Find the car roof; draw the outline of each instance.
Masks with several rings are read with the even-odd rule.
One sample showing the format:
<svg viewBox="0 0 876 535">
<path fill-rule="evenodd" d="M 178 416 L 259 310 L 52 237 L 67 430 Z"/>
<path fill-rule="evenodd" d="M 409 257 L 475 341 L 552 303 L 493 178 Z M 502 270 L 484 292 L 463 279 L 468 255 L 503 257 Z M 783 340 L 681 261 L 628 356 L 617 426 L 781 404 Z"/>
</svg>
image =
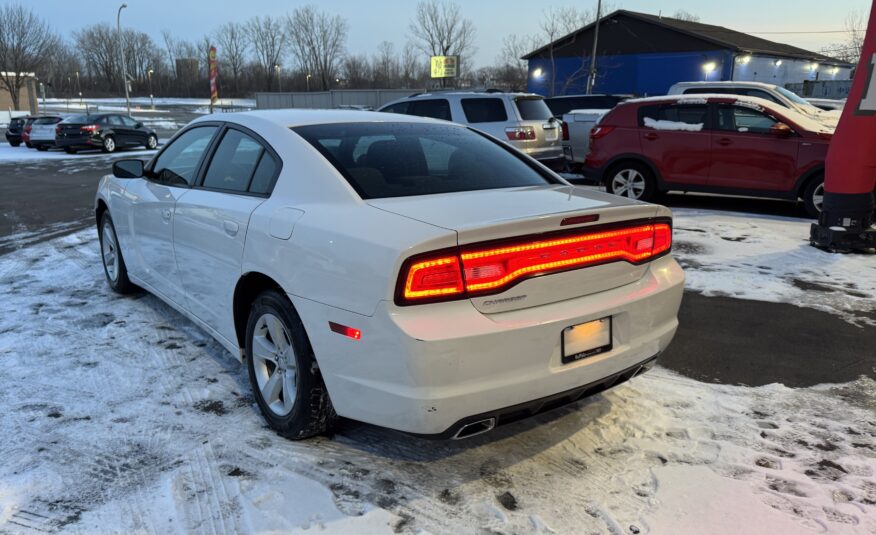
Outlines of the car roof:
<svg viewBox="0 0 876 535">
<path fill-rule="evenodd" d="M 689 87 L 755 87 L 765 89 L 773 89 L 778 87 L 774 84 L 752 81 L 714 81 L 710 82 L 706 81 L 691 81 L 687 82 L 681 82 L 674 84 L 674 86 Z"/>
<path fill-rule="evenodd" d="M 552 100 L 588 98 L 602 98 L 606 97 L 615 98 L 632 98 L 635 96 L 631 94 L 591 94 L 589 95 L 583 94 L 581 95 L 563 95 L 551 97 L 546 97 L 545 100 Z"/>
<path fill-rule="evenodd" d="M 210 114 L 195 119 L 192 123 L 215 121 L 224 121 L 236 123 L 246 126 L 267 123 L 286 128 L 321 124 L 346 123 L 386 122 L 399 123 L 425 123 L 449 125 L 454 124 L 447 121 L 422 117 L 397 114 L 388 114 L 380 112 L 343 109 L 277 109 L 273 110 L 259 110 Z"/>
<path fill-rule="evenodd" d="M 421 93 L 415 94 L 396 100 L 395 102 L 413 99 L 434 98 L 439 97 L 456 96 L 461 97 L 465 96 L 488 97 L 500 97 L 504 96 L 517 97 L 533 97 L 544 98 L 536 93 L 518 92 L 510 92 L 492 91 L 488 92 L 480 91 L 441 91 L 432 93 Z"/>
</svg>

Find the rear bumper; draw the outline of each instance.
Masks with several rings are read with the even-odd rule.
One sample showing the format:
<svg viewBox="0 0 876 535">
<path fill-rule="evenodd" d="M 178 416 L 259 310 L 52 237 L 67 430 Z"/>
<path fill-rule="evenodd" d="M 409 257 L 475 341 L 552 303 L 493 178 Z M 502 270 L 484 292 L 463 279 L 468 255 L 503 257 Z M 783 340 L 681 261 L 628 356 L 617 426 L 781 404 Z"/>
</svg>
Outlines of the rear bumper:
<svg viewBox="0 0 876 535">
<path fill-rule="evenodd" d="M 7 131 L 6 133 L 5 131 L 5 137 L 8 142 L 13 143 L 19 143 L 23 140 L 20 134 L 13 134 Z"/>
<path fill-rule="evenodd" d="M 102 142 L 100 138 L 88 137 L 83 137 L 81 138 L 59 138 L 55 140 L 55 146 L 62 148 L 66 148 L 70 147 L 75 148 L 98 148 L 102 147 Z"/>
<path fill-rule="evenodd" d="M 653 261 L 640 280 L 617 288 L 546 305 L 488 315 L 478 312 L 469 300 L 399 308 L 390 302 L 382 302 L 371 317 L 356 314 L 290 295 L 304 323 L 336 411 L 342 416 L 414 434 L 452 436 L 460 427 L 487 413 L 507 422 L 520 404 L 546 404 L 543 398 L 578 399 L 600 385 L 606 389 L 632 369 L 653 358 L 667 347 L 677 329 L 677 314 L 683 291 L 684 273 L 670 255 Z M 563 365 L 561 333 L 565 327 L 611 316 L 613 350 Z M 354 340 L 328 331 L 328 320 L 361 329 L 361 340 Z"/>
</svg>

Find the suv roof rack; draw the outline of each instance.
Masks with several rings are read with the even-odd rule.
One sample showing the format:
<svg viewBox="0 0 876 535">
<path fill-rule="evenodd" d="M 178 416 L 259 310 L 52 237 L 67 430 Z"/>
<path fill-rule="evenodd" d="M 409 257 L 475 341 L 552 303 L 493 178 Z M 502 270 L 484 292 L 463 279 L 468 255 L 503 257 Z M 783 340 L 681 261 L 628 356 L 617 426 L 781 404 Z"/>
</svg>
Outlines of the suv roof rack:
<svg viewBox="0 0 876 535">
<path fill-rule="evenodd" d="M 495 88 L 488 88 L 484 90 L 484 93 L 504 93 L 505 91 Z"/>
</svg>

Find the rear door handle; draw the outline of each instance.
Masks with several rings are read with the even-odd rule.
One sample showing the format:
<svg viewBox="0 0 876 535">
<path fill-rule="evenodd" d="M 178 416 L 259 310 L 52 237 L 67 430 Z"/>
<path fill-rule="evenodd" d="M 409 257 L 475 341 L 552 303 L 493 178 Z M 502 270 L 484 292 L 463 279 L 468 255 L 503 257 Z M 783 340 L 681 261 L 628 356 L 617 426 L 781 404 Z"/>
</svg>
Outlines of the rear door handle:
<svg viewBox="0 0 876 535">
<path fill-rule="evenodd" d="M 648 133 L 644 134 L 644 138 L 648 140 L 655 140 L 659 138 L 658 134 L 651 132 L 652 133 Z"/>
<path fill-rule="evenodd" d="M 726 138 L 722 138 L 716 141 L 720 145 L 726 146 L 732 144 L 732 142 L 730 139 Z"/>
<path fill-rule="evenodd" d="M 238 233 L 239 227 L 238 223 L 230 220 L 224 220 L 224 230 L 229 236 L 234 237 Z"/>
</svg>

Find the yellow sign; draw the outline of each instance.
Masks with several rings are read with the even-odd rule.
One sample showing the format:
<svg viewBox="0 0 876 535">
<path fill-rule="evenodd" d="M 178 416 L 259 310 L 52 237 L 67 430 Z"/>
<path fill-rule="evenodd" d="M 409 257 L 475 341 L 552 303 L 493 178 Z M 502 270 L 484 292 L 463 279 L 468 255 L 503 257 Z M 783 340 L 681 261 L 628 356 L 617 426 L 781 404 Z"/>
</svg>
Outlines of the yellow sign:
<svg viewBox="0 0 876 535">
<path fill-rule="evenodd" d="M 459 56 L 431 56 L 431 78 L 450 78 L 458 76 L 458 72 Z"/>
</svg>

